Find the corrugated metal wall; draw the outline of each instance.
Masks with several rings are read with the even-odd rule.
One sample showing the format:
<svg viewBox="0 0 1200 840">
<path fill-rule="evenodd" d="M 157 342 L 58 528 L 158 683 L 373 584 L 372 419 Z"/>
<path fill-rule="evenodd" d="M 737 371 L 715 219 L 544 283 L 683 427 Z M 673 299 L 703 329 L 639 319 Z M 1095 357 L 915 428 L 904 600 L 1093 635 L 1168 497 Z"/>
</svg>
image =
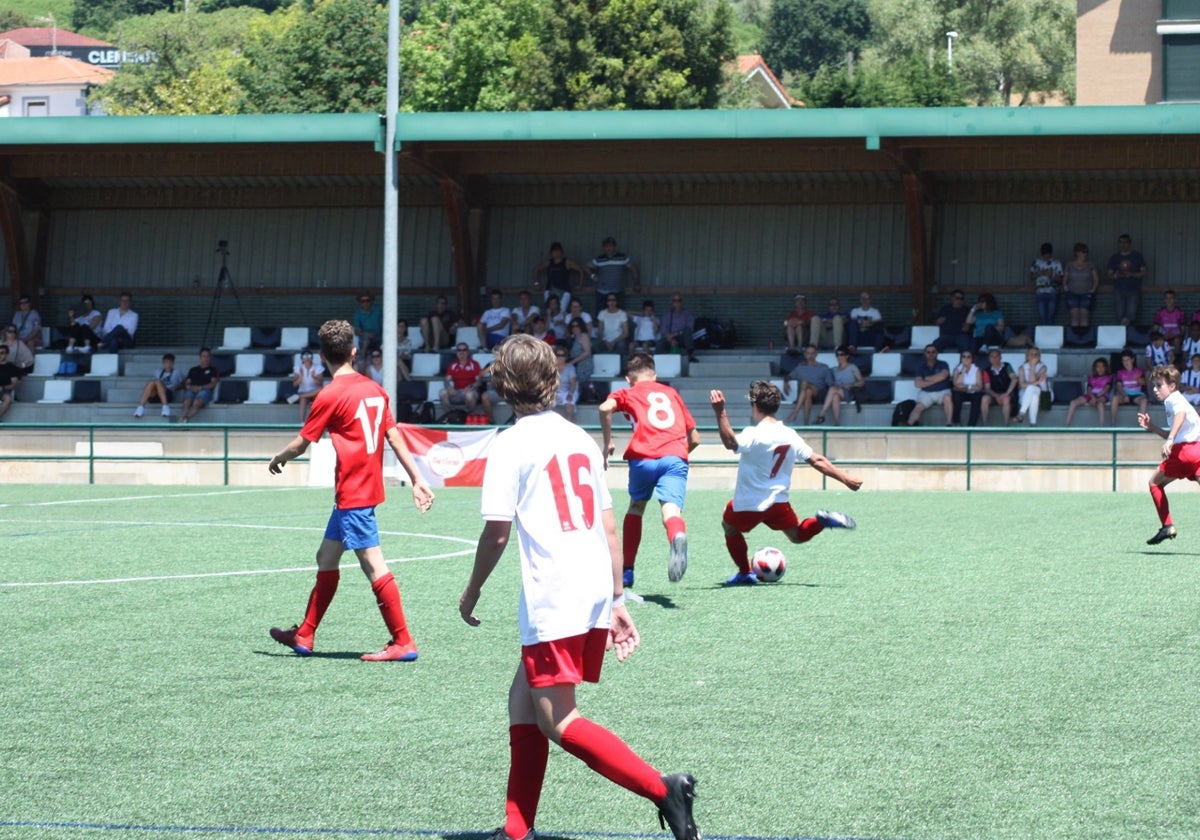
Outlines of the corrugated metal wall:
<svg viewBox="0 0 1200 840">
<path fill-rule="evenodd" d="M 600 253 L 602 239 L 611 234 L 640 267 L 644 290 L 702 286 L 731 290 L 769 286 L 843 289 L 866 285 L 904 285 L 910 282 L 906 217 L 903 205 L 837 205 L 786 205 L 579 207 L 500 207 L 491 211 L 488 242 L 487 283 L 513 291 L 528 284 L 532 266 L 545 257 L 550 241 L 562 241 L 567 256 L 582 263 Z"/>
<path fill-rule="evenodd" d="M 116 287 L 127 285 L 144 289 L 182 289 L 213 284 L 221 265 L 216 242 L 227 239 L 230 253 L 228 265 L 235 284 L 243 289 L 268 288 L 372 287 L 379 285 L 382 257 L 382 209 L 363 207 L 330 209 L 146 210 L 59 210 L 52 215 L 46 283 L 50 286 Z M 449 232 L 442 207 L 409 207 L 401 211 L 401 286 L 419 286 L 437 282 L 454 282 Z"/>
</svg>

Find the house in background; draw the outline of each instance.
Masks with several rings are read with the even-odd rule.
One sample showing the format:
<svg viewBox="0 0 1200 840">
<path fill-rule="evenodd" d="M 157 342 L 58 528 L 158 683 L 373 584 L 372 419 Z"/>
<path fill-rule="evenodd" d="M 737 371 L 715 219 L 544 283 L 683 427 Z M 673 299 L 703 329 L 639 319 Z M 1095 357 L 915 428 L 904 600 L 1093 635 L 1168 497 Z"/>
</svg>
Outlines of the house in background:
<svg viewBox="0 0 1200 840">
<path fill-rule="evenodd" d="M 113 71 L 62 56 L 0 58 L 0 117 L 21 116 L 68 116 L 95 115 L 101 112 L 88 106 L 87 97 L 93 87 L 107 82 L 113 75 Z M 0 41 L 0 54 L 11 52 Z"/>
<path fill-rule="evenodd" d="M 759 54 L 738 55 L 735 78 L 750 88 L 754 102 L 757 107 L 771 109 L 799 107 L 805 104 L 792 97 Z"/>
<path fill-rule="evenodd" d="M 1076 35 L 1076 102 L 1080 105 L 1119 105 L 1200 102 L 1200 0 L 1077 0 Z"/>
<path fill-rule="evenodd" d="M 55 27 L 24 27 L 0 33 L 0 41 L 10 41 L 28 49 L 30 57 L 63 56 L 95 66 L 116 70 L 124 60 L 129 60 L 112 44 Z"/>
</svg>

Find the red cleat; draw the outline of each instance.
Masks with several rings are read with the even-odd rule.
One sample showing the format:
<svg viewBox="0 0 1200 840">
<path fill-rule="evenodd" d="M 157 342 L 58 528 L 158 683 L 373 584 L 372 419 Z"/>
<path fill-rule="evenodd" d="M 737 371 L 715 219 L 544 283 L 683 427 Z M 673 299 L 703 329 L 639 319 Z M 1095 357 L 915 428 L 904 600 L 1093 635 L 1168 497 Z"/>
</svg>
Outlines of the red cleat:
<svg viewBox="0 0 1200 840">
<path fill-rule="evenodd" d="M 270 629 L 269 633 L 272 639 L 281 644 L 290 648 L 299 656 L 312 656 L 314 641 L 312 637 L 306 638 L 296 636 L 298 626 L 294 626 L 290 629 L 286 630 L 274 627 Z"/>
<path fill-rule="evenodd" d="M 392 642 L 376 653 L 363 654 L 360 658 L 364 661 L 387 662 L 387 661 L 408 662 L 415 661 L 418 657 L 418 650 L 413 642 L 403 645 Z"/>
</svg>

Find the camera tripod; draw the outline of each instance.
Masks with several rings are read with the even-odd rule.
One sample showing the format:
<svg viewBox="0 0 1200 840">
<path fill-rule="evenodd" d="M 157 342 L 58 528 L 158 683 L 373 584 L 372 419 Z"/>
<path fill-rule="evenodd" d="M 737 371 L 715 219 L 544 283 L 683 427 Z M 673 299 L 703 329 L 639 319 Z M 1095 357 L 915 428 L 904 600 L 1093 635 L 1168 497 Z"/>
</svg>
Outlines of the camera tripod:
<svg viewBox="0 0 1200 840">
<path fill-rule="evenodd" d="M 228 289 L 233 295 L 242 324 L 246 325 L 246 320 L 237 291 L 227 265 L 227 260 L 229 255 L 228 242 L 224 240 L 219 240 L 216 251 L 221 255 L 221 263 L 211 301 L 210 309 L 203 334 L 202 347 L 213 347 L 213 338 L 221 338 L 213 333 L 217 328 L 221 301 L 225 290 Z"/>
</svg>

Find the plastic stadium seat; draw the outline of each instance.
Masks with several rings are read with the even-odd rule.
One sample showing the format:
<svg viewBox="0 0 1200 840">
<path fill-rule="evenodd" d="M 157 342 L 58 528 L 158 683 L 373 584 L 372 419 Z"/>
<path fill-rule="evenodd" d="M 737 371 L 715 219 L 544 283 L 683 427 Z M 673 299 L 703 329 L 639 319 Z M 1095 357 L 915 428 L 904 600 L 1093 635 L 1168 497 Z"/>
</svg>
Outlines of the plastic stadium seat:
<svg viewBox="0 0 1200 840">
<path fill-rule="evenodd" d="M 619 377 L 621 373 L 621 358 L 619 354 L 600 353 L 602 354 L 593 354 L 593 379 L 611 379 Z"/>
<path fill-rule="evenodd" d="M 231 404 L 244 403 L 249 397 L 249 382 L 242 380 L 223 380 L 218 383 L 216 402 L 222 404 Z"/>
<path fill-rule="evenodd" d="M 295 367 L 291 355 L 285 354 L 275 353 L 265 355 L 263 367 L 263 375 L 268 376 L 291 376 Z"/>
<path fill-rule="evenodd" d="M 472 350 L 479 349 L 480 343 L 477 329 L 473 326 L 459 326 L 456 331 L 455 344 L 465 344 Z"/>
<path fill-rule="evenodd" d="M 1034 331 L 1034 342 L 1037 347 L 1044 351 L 1050 349 L 1062 349 L 1064 342 L 1064 327 L 1057 325 L 1037 325 Z"/>
<path fill-rule="evenodd" d="M 1127 333 L 1125 325 L 1101 325 L 1097 327 L 1096 348 L 1102 350 L 1122 350 L 1125 346 Z"/>
<path fill-rule="evenodd" d="M 273 349 L 279 346 L 281 338 L 281 330 L 277 327 L 256 327 L 251 329 L 251 339 L 250 344 L 251 348 Z"/>
<path fill-rule="evenodd" d="M 440 392 L 446 386 L 440 379 L 428 380 L 425 400 L 436 403 L 439 401 Z"/>
<path fill-rule="evenodd" d="M 81 380 L 77 380 L 72 383 L 73 387 L 70 402 L 75 403 L 93 403 L 102 401 L 102 394 L 101 383 L 96 380 L 89 381 Z"/>
<path fill-rule="evenodd" d="M 1064 345 L 1068 347 L 1081 348 L 1090 348 L 1095 346 L 1097 338 L 1098 329 L 1095 325 L 1087 327 L 1068 327 L 1064 328 Z"/>
<path fill-rule="evenodd" d="M 217 355 L 213 354 L 211 358 L 211 365 L 217 370 L 221 377 L 227 377 L 232 376 L 235 369 L 235 357 L 227 355 Z"/>
<path fill-rule="evenodd" d="M 485 367 L 494 361 L 494 353 L 483 351 L 478 351 L 473 353 L 472 354 L 472 359 L 478 363 L 481 367 Z"/>
<path fill-rule="evenodd" d="M 891 403 L 893 400 L 893 384 L 891 381 L 875 379 L 867 379 L 864 383 L 864 387 L 861 397 L 861 401 L 865 403 Z"/>
<path fill-rule="evenodd" d="M 918 390 L 913 380 L 901 379 L 896 379 L 893 384 L 893 395 L 891 401 L 893 405 L 911 399 L 915 400 L 917 396 Z"/>
<path fill-rule="evenodd" d="M 251 340 L 251 331 L 249 327 L 225 327 L 221 346 L 215 349 L 222 352 L 237 351 L 246 349 L 250 346 Z"/>
<path fill-rule="evenodd" d="M 62 354 L 42 352 L 35 355 L 34 360 L 34 366 L 31 375 L 36 376 L 55 376 L 57 372 L 62 359 Z"/>
<path fill-rule="evenodd" d="M 256 379 L 249 382 L 249 389 L 245 404 L 270 404 L 275 402 L 278 397 L 279 380 L 267 379 Z"/>
<path fill-rule="evenodd" d="M 885 336 L 891 347 L 898 348 L 908 348 L 911 344 L 911 327 L 905 326 L 891 329 L 885 328 L 884 331 Z"/>
<path fill-rule="evenodd" d="M 440 375 L 441 371 L 441 358 L 440 354 L 434 353 L 414 353 L 412 357 L 412 362 L 410 368 L 411 375 L 417 377 L 436 377 Z"/>
<path fill-rule="evenodd" d="M 38 404 L 59 404 L 68 402 L 72 398 L 73 386 L 72 380 L 64 379 L 50 379 L 45 381 L 43 391 L 43 397 L 38 400 Z"/>
<path fill-rule="evenodd" d="M 1052 390 L 1054 404 L 1067 405 L 1073 400 L 1083 394 L 1083 385 L 1080 381 L 1071 379 L 1053 383 Z"/>
<path fill-rule="evenodd" d="M 782 404 L 789 405 L 795 402 L 799 392 L 799 388 L 793 388 L 791 395 L 788 392 L 789 383 L 783 379 L 778 378 L 774 378 L 769 380 L 771 384 L 773 384 L 779 389 L 782 396 Z"/>
<path fill-rule="evenodd" d="M 264 354 L 258 353 L 240 353 L 236 356 L 233 376 L 239 377 L 252 378 L 262 376 L 264 368 Z"/>
<path fill-rule="evenodd" d="M 656 373 L 658 377 L 664 378 L 680 377 L 682 374 L 682 357 L 675 353 L 668 353 L 664 354 L 659 354 L 654 357 Z"/>
<path fill-rule="evenodd" d="M 879 354 L 874 354 L 871 363 L 871 375 L 881 377 L 895 377 L 900 375 L 901 369 L 901 355 L 896 353 L 883 353 Z"/>
<path fill-rule="evenodd" d="M 932 343 L 938 338 L 940 333 L 939 328 L 935 325 L 915 325 L 911 328 L 910 339 L 910 347 L 920 349 Z"/>
<path fill-rule="evenodd" d="M 280 339 L 278 348 L 282 350 L 303 350 L 309 346 L 309 327 L 283 327 L 280 332 Z"/>
<path fill-rule="evenodd" d="M 90 360 L 90 369 L 86 376 L 99 377 L 116 376 L 119 372 L 119 354 L 93 354 Z"/>
</svg>

